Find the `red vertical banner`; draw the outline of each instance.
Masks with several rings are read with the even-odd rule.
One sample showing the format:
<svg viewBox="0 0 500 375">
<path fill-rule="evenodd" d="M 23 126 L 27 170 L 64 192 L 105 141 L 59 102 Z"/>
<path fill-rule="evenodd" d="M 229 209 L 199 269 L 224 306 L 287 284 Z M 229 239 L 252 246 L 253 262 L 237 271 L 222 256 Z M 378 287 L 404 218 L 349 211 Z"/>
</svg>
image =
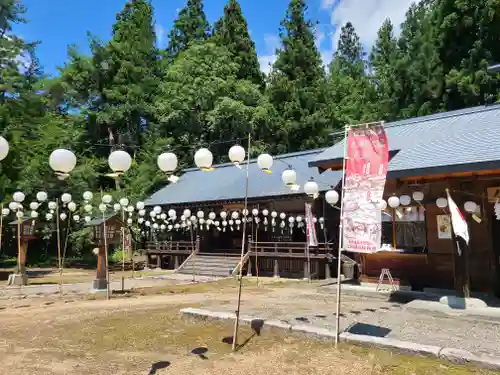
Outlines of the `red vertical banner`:
<svg viewBox="0 0 500 375">
<path fill-rule="evenodd" d="M 344 191 L 342 207 L 343 226 L 342 230 L 343 240 L 342 246 L 343 250 L 361 253 L 371 253 L 377 251 L 381 245 L 381 238 L 382 232 L 380 203 L 383 198 L 388 166 L 389 156 L 387 138 L 384 128 L 383 123 L 374 123 L 357 127 L 351 127 L 347 133 L 347 148 L 344 175 Z"/>
<path fill-rule="evenodd" d="M 124 249 L 128 251 L 130 251 L 132 247 L 132 238 L 130 234 L 128 234 L 125 236 L 124 245 Z"/>
<path fill-rule="evenodd" d="M 312 213 L 312 208 L 310 203 L 306 203 L 305 206 L 305 214 L 306 226 L 307 242 L 309 247 L 317 247 L 318 245 L 318 241 Z"/>
</svg>

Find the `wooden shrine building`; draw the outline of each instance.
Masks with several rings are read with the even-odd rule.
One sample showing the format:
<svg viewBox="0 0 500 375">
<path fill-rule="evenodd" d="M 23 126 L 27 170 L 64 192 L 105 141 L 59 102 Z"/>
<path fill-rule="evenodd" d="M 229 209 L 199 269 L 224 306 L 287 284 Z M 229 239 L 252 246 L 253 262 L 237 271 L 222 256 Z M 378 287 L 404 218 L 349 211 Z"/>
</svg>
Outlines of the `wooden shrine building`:
<svg viewBox="0 0 500 375">
<path fill-rule="evenodd" d="M 495 292 L 500 296 L 500 216 L 496 216 L 494 207 L 500 197 L 500 105 L 496 104 L 410 119 L 385 124 L 390 154 L 388 176 L 384 195 L 386 200 L 392 195 L 412 197 L 415 192 L 423 193 L 423 199 L 419 202 L 412 199 L 408 205 L 398 207 L 395 215 L 383 215 L 383 242 L 397 245 L 391 250 L 356 257 L 361 266 L 361 279 L 369 281 L 378 278 L 382 268 L 389 268 L 393 276 L 413 289 L 436 288 L 454 289 L 460 278 L 468 278 L 472 291 Z M 470 241 L 466 253 L 466 266 L 457 259 L 447 208 L 438 208 L 437 199 L 446 197 L 446 188 L 468 222 Z M 340 139 L 335 145 L 309 159 L 309 166 L 318 168 L 320 172 L 343 169 L 344 141 Z M 468 212 L 463 208 L 466 202 L 474 211 Z"/>
</svg>

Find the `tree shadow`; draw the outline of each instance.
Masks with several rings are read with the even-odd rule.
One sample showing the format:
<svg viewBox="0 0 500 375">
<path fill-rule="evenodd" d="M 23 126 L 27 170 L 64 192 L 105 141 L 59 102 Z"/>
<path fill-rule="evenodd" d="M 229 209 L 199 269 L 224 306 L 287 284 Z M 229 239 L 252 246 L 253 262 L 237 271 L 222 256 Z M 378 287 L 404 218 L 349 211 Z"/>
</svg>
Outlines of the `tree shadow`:
<svg viewBox="0 0 500 375">
<path fill-rule="evenodd" d="M 346 331 L 347 332 L 352 334 L 372 336 L 375 337 L 386 337 L 391 331 L 391 329 L 384 327 L 363 323 L 358 322 L 350 326 Z"/>
<path fill-rule="evenodd" d="M 260 336 L 261 334 L 262 329 L 264 325 L 264 320 L 260 319 L 254 319 L 250 322 L 250 326 L 253 332 L 245 341 L 240 344 L 239 343 L 236 347 L 236 351 L 238 351 L 244 347 L 256 336 Z M 221 341 L 226 344 L 232 345 L 234 340 L 233 336 L 227 336 L 229 337 L 224 337 Z"/>
<path fill-rule="evenodd" d="M 157 371 L 163 369 L 164 369 L 170 366 L 170 362 L 166 361 L 159 361 L 157 362 L 152 364 L 151 368 L 148 374 L 149 375 L 153 375 L 157 374 Z"/>
</svg>

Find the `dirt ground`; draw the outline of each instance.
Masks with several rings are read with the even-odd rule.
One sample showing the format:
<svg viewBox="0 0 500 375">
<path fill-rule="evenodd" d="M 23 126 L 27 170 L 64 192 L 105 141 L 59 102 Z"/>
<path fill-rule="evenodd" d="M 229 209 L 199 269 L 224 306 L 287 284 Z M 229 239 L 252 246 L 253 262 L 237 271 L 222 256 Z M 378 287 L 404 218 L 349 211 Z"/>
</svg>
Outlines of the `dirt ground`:
<svg viewBox="0 0 500 375">
<path fill-rule="evenodd" d="M 208 285 L 173 287 L 159 295 L 135 295 L 130 298 L 120 298 L 107 301 L 63 298 L 59 297 L 4 301 L 0 308 L 0 367 L 4 374 L 32 375 L 59 374 L 100 374 L 105 375 L 134 374 L 218 374 L 293 375 L 322 374 L 357 375 L 361 373 L 371 375 L 387 374 L 391 375 L 494 374 L 485 370 L 475 370 L 421 357 L 409 357 L 389 352 L 344 345 L 337 351 L 330 342 L 308 340 L 279 331 L 265 330 L 258 336 L 246 325 L 241 328 L 239 344 L 243 344 L 236 353 L 231 353 L 232 324 L 185 321 L 179 316 L 179 309 L 184 307 L 228 305 L 235 303 L 235 285 L 225 282 Z M 290 294 L 290 284 L 266 286 L 245 286 L 245 301 L 257 303 L 259 298 L 283 293 Z"/>
</svg>

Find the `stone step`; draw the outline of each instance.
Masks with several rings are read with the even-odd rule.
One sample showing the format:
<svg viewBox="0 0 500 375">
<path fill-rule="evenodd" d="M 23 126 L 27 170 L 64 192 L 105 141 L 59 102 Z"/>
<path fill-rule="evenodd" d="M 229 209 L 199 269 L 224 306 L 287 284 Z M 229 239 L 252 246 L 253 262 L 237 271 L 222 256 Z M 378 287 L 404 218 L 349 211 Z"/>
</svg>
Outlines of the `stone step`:
<svg viewBox="0 0 500 375">
<path fill-rule="evenodd" d="M 211 256 L 198 255 L 192 258 L 178 270 L 179 273 L 184 274 L 191 274 L 207 276 L 219 276 L 228 277 L 239 263 L 240 259 L 239 257 Z"/>
</svg>

